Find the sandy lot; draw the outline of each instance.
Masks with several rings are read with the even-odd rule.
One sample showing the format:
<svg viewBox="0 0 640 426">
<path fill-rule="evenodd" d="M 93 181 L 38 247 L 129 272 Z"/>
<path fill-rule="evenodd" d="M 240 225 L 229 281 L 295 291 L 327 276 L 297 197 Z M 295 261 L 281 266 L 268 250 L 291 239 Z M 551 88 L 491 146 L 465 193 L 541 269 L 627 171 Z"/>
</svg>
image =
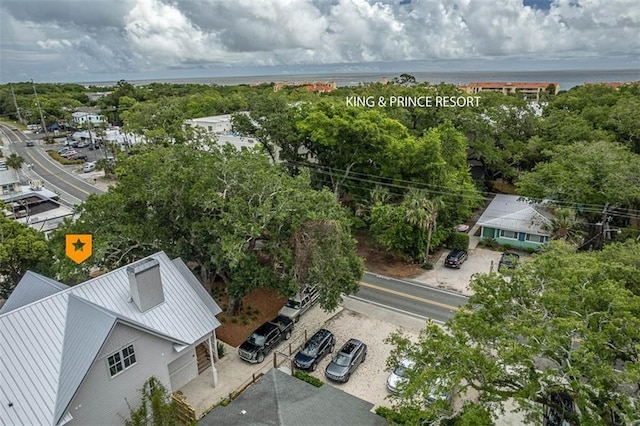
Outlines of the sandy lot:
<svg viewBox="0 0 640 426">
<path fill-rule="evenodd" d="M 391 406 L 390 401 L 386 400 L 388 393 L 386 389 L 386 381 L 389 373 L 386 369 L 386 361 L 392 348 L 382 341 L 399 328 L 392 324 L 375 319 L 349 309 L 345 309 L 329 320 L 324 327 L 333 332 L 336 338 L 336 351 L 350 338 L 356 338 L 367 344 L 368 349 L 366 361 L 360 365 L 347 383 L 337 383 L 327 380 L 323 372 L 330 361 L 330 356 L 325 357 L 312 375 L 319 378 L 325 382 L 342 390 L 372 403 L 376 406 L 382 405 Z M 417 338 L 417 333 L 403 329 L 404 334 Z"/>
<path fill-rule="evenodd" d="M 470 280 L 474 274 L 485 273 L 496 271 L 502 254 L 500 251 L 494 251 L 480 246 L 469 251 L 469 256 L 468 260 L 464 262 L 460 269 L 448 268 L 444 266 L 444 261 L 449 252 L 443 250 L 435 261 L 433 270 L 424 272 L 412 280 L 432 286 L 452 290 L 467 295 L 472 295 L 473 293 L 469 286 Z M 531 256 L 523 252 L 519 252 L 522 261 L 527 261 Z"/>
</svg>

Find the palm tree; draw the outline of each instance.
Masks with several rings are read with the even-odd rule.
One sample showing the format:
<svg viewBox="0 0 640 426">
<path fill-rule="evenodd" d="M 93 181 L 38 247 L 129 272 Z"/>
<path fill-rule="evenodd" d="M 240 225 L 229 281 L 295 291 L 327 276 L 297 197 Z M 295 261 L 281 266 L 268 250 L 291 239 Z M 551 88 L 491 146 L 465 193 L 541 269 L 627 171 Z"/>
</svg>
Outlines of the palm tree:
<svg viewBox="0 0 640 426">
<path fill-rule="evenodd" d="M 15 153 L 11 153 L 6 159 L 6 165 L 11 168 L 16 169 L 14 170 L 19 171 L 22 167 L 25 161 L 21 156 Z"/>
<path fill-rule="evenodd" d="M 576 244 L 580 242 L 584 234 L 584 230 L 585 223 L 584 219 L 576 216 L 575 210 L 568 208 L 560 208 L 554 211 L 554 218 L 547 224 L 543 225 L 544 230 L 551 232 L 551 239 L 556 240 L 562 240 Z"/>
<path fill-rule="evenodd" d="M 355 215 L 359 217 L 367 217 L 371 212 L 371 210 L 374 206 L 387 204 L 390 200 L 391 196 L 388 189 L 377 184 L 370 192 L 369 197 L 367 200 L 361 203 L 356 203 L 355 210 Z"/>
<path fill-rule="evenodd" d="M 429 199 L 425 190 L 411 188 L 405 197 L 404 203 L 407 211 L 406 215 L 406 219 L 408 223 L 419 228 L 421 230 L 427 230 L 427 243 L 424 261 L 425 265 L 428 261 L 432 232 L 436 228 L 438 215 L 443 205 L 442 200 L 438 198 L 434 200 Z"/>
</svg>

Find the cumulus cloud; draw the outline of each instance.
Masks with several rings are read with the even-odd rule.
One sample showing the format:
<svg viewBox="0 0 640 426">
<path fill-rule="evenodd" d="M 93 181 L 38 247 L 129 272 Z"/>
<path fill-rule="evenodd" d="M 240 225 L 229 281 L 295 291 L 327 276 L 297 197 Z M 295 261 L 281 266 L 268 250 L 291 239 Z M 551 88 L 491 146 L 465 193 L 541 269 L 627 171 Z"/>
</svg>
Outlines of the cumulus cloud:
<svg viewBox="0 0 640 426">
<path fill-rule="evenodd" d="M 23 69 L 24 61 L 11 62 L 11 57 L 51 60 L 52 53 L 60 61 L 81 63 L 83 72 L 142 72 L 192 66 L 309 64 L 525 56 L 582 56 L 605 57 L 613 53 L 633 58 L 640 56 L 640 11 L 635 0 L 505 0 L 484 1 L 464 0 L 244 0 L 10 0 L 0 3 L 0 43 L 3 54 L 2 80 Z"/>
</svg>

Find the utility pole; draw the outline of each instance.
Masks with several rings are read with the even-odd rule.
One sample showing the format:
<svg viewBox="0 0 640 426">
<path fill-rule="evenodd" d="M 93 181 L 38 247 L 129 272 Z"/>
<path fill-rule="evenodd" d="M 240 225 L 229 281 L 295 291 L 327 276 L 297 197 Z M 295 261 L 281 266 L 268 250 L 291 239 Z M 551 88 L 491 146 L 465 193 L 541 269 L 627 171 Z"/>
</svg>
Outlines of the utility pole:
<svg viewBox="0 0 640 426">
<path fill-rule="evenodd" d="M 36 88 L 32 78 L 31 82 L 33 87 L 33 88 L 37 106 L 38 107 L 42 125 L 45 133 L 45 138 L 49 139 L 48 138 L 48 133 L 46 125 L 42 111 L 37 94 Z"/>
<path fill-rule="evenodd" d="M 19 123 L 23 123 L 23 121 L 20 112 L 12 85 L 10 83 L 10 88 L 13 99 L 13 101 L 16 111 Z"/>
</svg>

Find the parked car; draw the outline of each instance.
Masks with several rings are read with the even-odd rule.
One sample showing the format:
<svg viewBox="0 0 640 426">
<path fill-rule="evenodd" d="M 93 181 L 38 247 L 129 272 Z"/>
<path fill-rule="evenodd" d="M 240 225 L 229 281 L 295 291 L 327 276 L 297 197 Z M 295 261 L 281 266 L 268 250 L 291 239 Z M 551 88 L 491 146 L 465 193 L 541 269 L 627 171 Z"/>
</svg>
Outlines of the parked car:
<svg viewBox="0 0 640 426">
<path fill-rule="evenodd" d="M 453 249 L 448 255 L 445 260 L 444 265 L 448 267 L 460 269 L 461 265 L 468 259 L 468 255 L 466 251 L 458 249 Z"/>
<path fill-rule="evenodd" d="M 284 340 L 288 340 L 291 336 L 294 324 L 291 319 L 281 316 L 277 316 L 276 318 L 263 324 L 255 330 L 239 348 L 238 351 L 239 355 L 242 359 L 252 363 L 262 363 L 266 355 L 274 349 L 277 344 Z"/>
<path fill-rule="evenodd" d="M 296 368 L 313 372 L 316 368 L 319 362 L 329 353 L 333 352 L 335 344 L 335 337 L 328 329 L 320 329 L 305 343 L 300 351 L 294 356 L 294 364 Z"/>
<path fill-rule="evenodd" d="M 62 156 L 65 153 L 72 150 L 73 149 L 69 147 L 65 147 L 57 151 L 58 154 Z"/>
<path fill-rule="evenodd" d="M 79 142 L 78 141 L 77 148 L 83 148 L 88 147 L 90 146 L 90 142 L 85 140 L 83 140 Z"/>
<path fill-rule="evenodd" d="M 284 306 L 278 313 L 291 319 L 295 322 L 299 321 L 300 317 L 316 303 L 319 297 L 319 289 L 315 286 L 307 286 L 293 297 L 288 300 Z"/>
<path fill-rule="evenodd" d="M 63 157 L 68 159 L 74 155 L 78 154 L 76 150 L 71 149 L 67 151 L 66 151 L 61 154 L 59 154 Z"/>
<path fill-rule="evenodd" d="M 399 361 L 399 363 L 389 376 L 387 380 L 387 387 L 388 391 L 394 393 L 398 391 L 403 385 L 407 383 L 407 370 L 409 370 L 415 366 L 415 361 L 405 358 Z"/>
<path fill-rule="evenodd" d="M 327 366 L 325 370 L 325 376 L 331 380 L 345 383 L 349 381 L 351 375 L 361 363 L 365 361 L 367 353 L 367 346 L 359 340 L 352 338 L 347 341 L 338 352 Z"/>
<path fill-rule="evenodd" d="M 82 172 L 87 173 L 94 171 L 96 167 L 96 163 L 94 162 L 88 162 L 84 165 L 83 170 L 84 171 Z"/>
<path fill-rule="evenodd" d="M 73 139 L 67 139 L 64 143 L 65 146 L 69 146 L 74 148 L 78 147 L 79 142 Z"/>
<path fill-rule="evenodd" d="M 514 269 L 520 258 L 519 254 L 511 251 L 505 251 L 501 256 L 498 267 L 498 270 L 501 270 L 502 268 L 509 269 Z"/>
<path fill-rule="evenodd" d="M 81 153 L 77 153 L 67 157 L 70 160 L 82 160 L 87 161 L 88 159 L 87 155 Z"/>
</svg>

